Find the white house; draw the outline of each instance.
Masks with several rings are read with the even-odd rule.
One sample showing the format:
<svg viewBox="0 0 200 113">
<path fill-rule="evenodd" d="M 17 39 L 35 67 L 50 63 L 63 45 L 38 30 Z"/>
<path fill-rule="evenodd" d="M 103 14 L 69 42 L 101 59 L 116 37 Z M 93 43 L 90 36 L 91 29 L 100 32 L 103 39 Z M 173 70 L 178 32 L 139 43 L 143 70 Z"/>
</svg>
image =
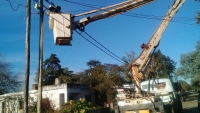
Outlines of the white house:
<svg viewBox="0 0 200 113">
<path fill-rule="evenodd" d="M 83 84 L 67 83 L 59 84 L 58 80 L 55 85 L 50 85 L 42 87 L 42 98 L 48 98 L 53 105 L 54 105 L 55 109 L 59 109 L 61 105 L 70 101 L 68 100 L 78 100 L 81 98 L 85 98 L 86 100 L 91 102 L 94 103 L 94 96 L 91 92 L 87 84 Z M 15 92 L 17 93 L 12 93 L 1 95 L 0 96 L 0 113 L 22 113 L 23 109 L 23 92 Z M 29 105 L 33 104 L 37 104 L 37 85 L 35 84 L 33 85 L 32 86 L 32 90 L 29 91 Z"/>
</svg>

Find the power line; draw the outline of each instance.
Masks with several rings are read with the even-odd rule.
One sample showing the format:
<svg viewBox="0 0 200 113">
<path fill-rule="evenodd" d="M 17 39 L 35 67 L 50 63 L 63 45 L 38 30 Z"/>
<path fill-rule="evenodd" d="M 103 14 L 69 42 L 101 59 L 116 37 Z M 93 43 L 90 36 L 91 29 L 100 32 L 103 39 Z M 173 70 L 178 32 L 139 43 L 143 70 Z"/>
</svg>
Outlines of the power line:
<svg viewBox="0 0 200 113">
<path fill-rule="evenodd" d="M 123 61 L 120 57 L 118 57 L 117 55 L 113 53 L 114 53 L 107 49 L 105 46 L 102 45 L 101 43 L 100 43 L 87 33 L 85 31 L 83 31 L 86 35 L 89 36 L 91 39 L 93 39 L 95 42 L 98 43 L 101 47 L 103 47 L 105 50 L 107 50 L 108 52 L 105 51 L 90 41 L 90 40 L 87 39 L 86 37 L 83 36 L 81 33 L 79 33 L 75 30 L 80 35 L 85 39 L 91 43 L 92 44 L 99 49 L 105 53 L 115 59 L 118 60 L 119 62 L 124 63 L 120 61 L 120 60 L 122 60 Z M 53 4 L 47 0 L 45 1 L 48 2 L 49 4 Z M 108 52 L 109 52 L 114 55 L 115 57 L 112 56 L 112 55 L 109 54 Z M 115 58 L 116 56 L 117 58 Z M 119 61 L 118 59 L 120 59 Z M 104 1 L 104 2 L 106 2 Z M 117 59 L 117 58 L 119 58 Z"/>
<path fill-rule="evenodd" d="M 17 8 L 15 9 L 14 9 L 10 0 L 6 0 L 4 1 L 8 1 L 10 5 L 10 7 L 11 7 L 13 11 L 18 11 L 19 7 L 21 6 L 26 7 L 25 5 L 19 3 L 15 3 L 18 4 Z M 30 13 L 33 14 L 37 14 L 37 11 L 34 10 L 34 8 L 31 8 L 32 11 L 36 13 Z M 27 12 L 22 12 L 25 13 Z M 14 3 L 16 2 L 12 2 Z"/>
<path fill-rule="evenodd" d="M 161 16 L 151 15 L 139 14 L 135 13 L 127 12 L 129 14 L 120 14 L 123 15 L 128 16 L 136 18 L 152 19 L 157 20 L 165 20 L 163 19 L 164 17 L 165 16 Z M 173 20 L 170 21 L 183 24 L 192 25 L 198 26 L 200 25 L 193 24 L 182 22 L 180 22 L 180 20 L 193 20 L 191 21 L 195 20 L 195 18 L 187 17 L 173 17 Z M 96 5 L 90 4 L 88 4 L 77 2 L 72 1 L 68 0 L 61 0 L 63 1 L 79 5 L 91 8 L 96 9 L 103 7 L 103 6 Z M 89 11 L 87 10 L 77 10 L 80 11 Z M 67 11 L 70 12 L 74 12 L 72 11 Z M 105 10 L 103 11 L 107 11 L 109 10 Z M 179 19 L 179 21 L 178 20 L 176 19 Z"/>
<path fill-rule="evenodd" d="M 6 0 L 4 1 L 8 1 L 10 5 L 10 7 L 11 7 L 13 11 L 18 11 L 19 6 L 23 6 L 26 7 L 24 5 L 20 4 L 19 3 L 16 9 L 14 9 L 10 0 Z"/>
<path fill-rule="evenodd" d="M 96 8 L 101 6 L 97 5 L 89 4 L 84 3 L 76 2 L 68 0 L 61 0 L 63 1 L 75 4 L 87 7 L 91 8 L 95 8 L 96 10 Z"/>
<path fill-rule="evenodd" d="M 83 38 L 96 47 L 111 57 L 120 62 L 123 63 L 125 62 L 123 61 L 124 62 L 121 61 L 120 61 L 121 59 L 120 60 L 118 59 L 113 56 L 99 47 L 89 40 L 76 30 L 74 31 L 77 33 Z"/>
<path fill-rule="evenodd" d="M 136 18 L 152 19 L 155 20 L 164 20 L 164 19 L 160 17 L 164 17 L 165 16 L 161 16 L 149 15 L 139 14 L 128 12 L 128 14 L 120 14 L 123 15 L 128 16 Z M 100 7 L 102 7 L 102 6 L 95 5 L 82 3 L 78 2 L 76 2 L 68 0 L 61 0 L 63 1 L 71 3 L 78 5 L 85 6 L 86 7 L 98 9 Z M 181 23 L 179 19 L 179 21 L 175 20 L 171 20 L 172 22 L 176 22 L 177 23 L 191 25 L 198 26 L 200 25 L 193 24 L 182 22 Z M 194 19 L 195 21 L 195 18 L 181 17 L 175 17 L 172 19 L 176 19 L 176 18 L 184 20 L 182 19 Z M 103 10 L 106 11 L 108 10 Z M 99 6 L 97 7 L 95 6 Z M 159 16 L 160 18 L 158 18 Z"/>
<path fill-rule="evenodd" d="M 65 61 L 69 61 L 71 57 L 75 52 L 75 51 L 78 47 L 80 43 L 82 40 L 83 39 L 79 40 L 79 41 L 75 48 L 69 56 L 67 60 Z"/>
<path fill-rule="evenodd" d="M 93 43 L 85 37 L 80 33 L 79 33 L 75 30 L 76 32 L 89 42 L 102 51 L 113 58 L 119 61 L 120 63 L 119 59 L 123 61 L 122 59 L 109 50 L 100 43 L 94 39 L 94 38 L 87 33 L 85 31 L 84 33 L 92 39 L 102 47 L 106 50 L 109 51 L 107 52 L 105 51 L 98 46 Z M 127 14 L 122 14 L 124 15 L 132 17 L 143 18 L 148 19 L 161 20 L 165 20 L 160 18 L 158 18 L 162 16 L 148 15 L 139 14 L 129 13 L 129 15 Z M 87 4 L 80 3 L 67 0 L 62 0 L 64 1 L 73 3 L 84 6 L 94 8 L 94 7 Z M 183 19 L 192 19 L 194 18 L 179 17 L 176 18 Z M 189 24 L 188 23 L 185 23 L 177 21 L 172 20 L 175 22 L 185 24 Z M 48 0 L 47 2 L 50 4 L 51 4 Z M 190 24 L 188 25 L 193 25 L 195 24 Z M 112 54 L 107 53 L 110 52 Z M 113 55 L 115 56 L 112 56 Z"/>
<path fill-rule="evenodd" d="M 165 19 L 161 18 L 153 17 L 143 17 L 131 15 L 125 14 L 122 15 L 133 17 L 136 18 L 134 17 L 139 18 L 147 19 L 158 20 L 163 20 L 170 21 L 170 20 Z M 187 23 L 183 22 L 182 22 L 175 20 L 172 19 L 171 21 L 173 22 L 183 24 L 191 25 L 196 26 L 200 26 L 200 25 Z M 130 14 L 131 14 L 131 13 L 130 12 Z"/>
<path fill-rule="evenodd" d="M 109 50 L 95 39 L 87 33 L 84 31 L 84 33 L 92 39 L 102 47 L 109 52 L 119 59 L 123 61 L 122 59 L 115 54 Z"/>
</svg>

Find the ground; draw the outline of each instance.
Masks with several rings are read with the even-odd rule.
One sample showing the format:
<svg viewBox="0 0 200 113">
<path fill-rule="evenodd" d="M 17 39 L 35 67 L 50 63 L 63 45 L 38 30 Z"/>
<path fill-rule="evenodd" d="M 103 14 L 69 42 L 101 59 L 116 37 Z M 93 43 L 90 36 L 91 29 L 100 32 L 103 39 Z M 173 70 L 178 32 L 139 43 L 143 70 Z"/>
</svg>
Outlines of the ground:
<svg viewBox="0 0 200 113">
<path fill-rule="evenodd" d="M 197 105 L 198 107 L 197 100 L 192 100 L 190 101 L 182 102 L 183 107 L 184 111 L 184 113 L 200 113 L 200 109 L 198 109 Z"/>
</svg>

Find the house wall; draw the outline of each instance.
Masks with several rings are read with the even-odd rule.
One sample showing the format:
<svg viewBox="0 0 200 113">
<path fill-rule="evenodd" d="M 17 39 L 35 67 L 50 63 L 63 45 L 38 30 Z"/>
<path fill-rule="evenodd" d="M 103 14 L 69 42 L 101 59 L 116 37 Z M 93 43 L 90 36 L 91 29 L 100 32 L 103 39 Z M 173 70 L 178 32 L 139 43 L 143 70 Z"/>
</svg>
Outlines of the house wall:
<svg viewBox="0 0 200 113">
<path fill-rule="evenodd" d="M 66 100 L 67 95 L 67 91 L 66 87 L 67 89 L 67 84 L 57 84 L 59 85 L 54 85 L 44 86 L 42 90 L 44 91 L 42 92 L 43 98 L 49 98 L 50 101 L 55 108 L 55 109 L 59 109 L 61 105 L 62 105 L 67 102 L 67 98 Z"/>
<path fill-rule="evenodd" d="M 90 91 L 88 86 L 84 84 L 76 84 L 64 83 L 66 84 L 61 84 L 45 86 L 42 89 L 42 98 L 49 98 L 49 99 L 51 103 L 54 107 L 54 109 L 59 109 L 62 104 L 69 102 L 70 98 L 68 97 L 73 96 L 73 100 L 77 101 L 78 100 L 81 98 L 86 98 L 86 96 L 90 95 L 91 97 L 91 102 L 94 103 L 94 96 Z M 23 110 L 23 92 L 20 92 L 16 93 L 12 93 L 1 95 L 0 96 L 0 113 L 21 113 Z M 29 105 L 32 105 L 37 104 L 37 90 L 30 90 L 29 93 Z"/>
<path fill-rule="evenodd" d="M 71 100 L 75 100 L 76 101 L 80 99 L 81 98 L 86 98 L 86 96 L 91 96 L 90 102 L 94 103 L 95 102 L 94 98 L 94 94 L 90 91 L 89 86 L 86 84 L 67 84 L 67 102 Z"/>
<path fill-rule="evenodd" d="M 24 108 L 22 107 L 23 103 L 22 105 L 23 100 L 22 97 L 22 93 L 20 92 L 16 93 L 11 93 L 3 95 L 0 95 L 0 113 L 21 113 L 20 110 L 20 109 Z"/>
</svg>

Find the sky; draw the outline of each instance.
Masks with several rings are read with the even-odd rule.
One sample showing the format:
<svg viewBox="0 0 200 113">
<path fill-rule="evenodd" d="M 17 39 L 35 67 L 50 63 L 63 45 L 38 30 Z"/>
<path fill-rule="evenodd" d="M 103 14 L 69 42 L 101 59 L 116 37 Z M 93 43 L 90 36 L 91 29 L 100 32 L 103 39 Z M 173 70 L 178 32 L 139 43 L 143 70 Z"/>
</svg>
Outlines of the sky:
<svg viewBox="0 0 200 113">
<path fill-rule="evenodd" d="M 141 51 L 140 45 L 143 43 L 147 43 L 157 28 L 163 17 L 167 12 L 170 6 L 175 1 L 171 0 L 156 0 L 156 1 L 125 13 L 113 17 L 100 20 L 91 23 L 85 27 L 85 32 L 87 33 L 113 53 L 121 58 L 131 51 L 134 51 L 137 58 Z M 15 72 L 19 72 L 24 80 L 25 68 L 25 58 L 26 20 L 26 9 L 25 5 L 27 4 L 25 0 L 2 0 L 0 6 L 1 11 L 0 14 L 0 54 L 3 55 L 7 62 L 12 63 L 12 68 Z M 199 41 L 200 32 L 199 30 L 200 26 L 196 24 L 195 16 L 200 7 L 200 4 L 194 0 L 187 0 L 179 10 L 163 34 L 158 48 L 164 55 L 168 56 L 177 63 L 177 69 L 180 65 L 179 61 L 181 54 L 185 54 L 195 50 L 196 41 Z M 88 68 L 86 64 L 88 61 L 93 59 L 98 60 L 102 63 L 108 63 L 121 65 L 122 63 L 103 52 L 83 38 L 74 31 L 73 34 L 72 46 L 58 46 L 54 44 L 53 31 L 49 29 L 48 21 L 48 17 L 45 13 L 44 20 L 44 41 L 43 60 L 47 59 L 52 54 L 56 54 L 60 61 L 62 68 L 67 67 L 76 73 Z M 107 6 L 124 1 L 125 0 L 73 0 L 73 3 L 69 0 L 48 0 L 57 6 L 61 6 L 61 11 L 64 13 L 69 13 L 73 15 L 89 11 L 103 6 Z M 31 0 L 31 27 L 30 48 L 31 46 L 30 55 L 30 85 L 34 83 L 33 79 L 37 71 L 39 60 L 39 19 L 38 10 L 34 8 L 35 1 Z M 47 8 L 50 5 L 44 0 L 44 4 Z M 75 19 L 80 19 L 87 16 L 83 16 Z M 86 38 L 90 39 L 88 36 L 83 34 Z M 152 19 L 148 18 L 156 17 Z"/>
</svg>

